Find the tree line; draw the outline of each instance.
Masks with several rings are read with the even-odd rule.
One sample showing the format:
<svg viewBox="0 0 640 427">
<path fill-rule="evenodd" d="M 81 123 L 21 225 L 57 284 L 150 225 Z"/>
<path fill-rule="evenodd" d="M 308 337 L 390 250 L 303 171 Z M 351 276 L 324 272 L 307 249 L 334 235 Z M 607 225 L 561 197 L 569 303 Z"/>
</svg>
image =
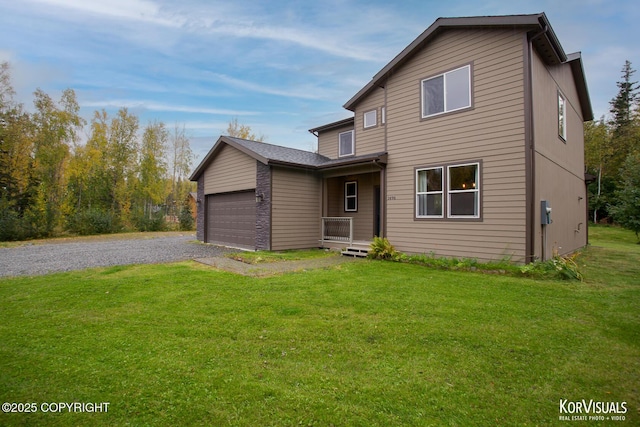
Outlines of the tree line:
<svg viewBox="0 0 640 427">
<path fill-rule="evenodd" d="M 82 139 L 87 123 L 79 114 L 80 107 L 73 89 L 66 89 L 57 102 L 39 88 L 34 93 L 34 112 L 28 112 L 22 104 L 16 102 L 11 80 L 10 64 L 4 61 L 0 66 L 0 240 L 17 240 L 54 236 L 69 232 L 80 234 L 106 233 L 127 230 L 161 230 L 167 228 L 167 219 L 184 229 L 194 228 L 188 200 L 189 192 L 196 190 L 188 178 L 194 158 L 184 127 L 176 124 L 171 130 L 163 122 L 153 121 L 141 126 L 139 118 L 123 107 L 112 117 L 103 110 L 94 112 L 86 138 Z"/>
<path fill-rule="evenodd" d="M 604 222 L 609 223 L 614 222 L 635 232 L 637 237 L 640 232 L 640 96 L 638 82 L 633 81 L 634 70 L 630 61 L 626 61 L 621 71 L 621 80 L 617 82 L 618 93 L 610 102 L 610 115 L 584 124 L 585 140 L 585 162 L 586 172 L 593 176 L 593 181 L 588 185 L 589 201 L 589 214 L 594 223 Z"/>
</svg>

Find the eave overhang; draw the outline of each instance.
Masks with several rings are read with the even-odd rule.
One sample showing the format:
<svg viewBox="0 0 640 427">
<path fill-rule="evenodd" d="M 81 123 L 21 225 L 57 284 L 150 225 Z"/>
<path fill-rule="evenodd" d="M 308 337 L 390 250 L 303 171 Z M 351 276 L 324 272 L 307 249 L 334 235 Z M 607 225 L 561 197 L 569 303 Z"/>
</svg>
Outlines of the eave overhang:
<svg viewBox="0 0 640 427">
<path fill-rule="evenodd" d="M 538 35 L 532 41 L 534 45 L 540 52 L 548 64 L 557 64 L 565 62 L 567 58 L 545 14 L 541 13 L 528 15 L 488 16 L 452 18 L 439 18 L 380 71 L 375 75 L 369 83 L 344 104 L 344 108 L 354 112 L 356 104 L 377 87 L 384 87 L 388 78 L 392 74 L 439 34 L 448 29 L 481 28 L 516 28 Z"/>
</svg>

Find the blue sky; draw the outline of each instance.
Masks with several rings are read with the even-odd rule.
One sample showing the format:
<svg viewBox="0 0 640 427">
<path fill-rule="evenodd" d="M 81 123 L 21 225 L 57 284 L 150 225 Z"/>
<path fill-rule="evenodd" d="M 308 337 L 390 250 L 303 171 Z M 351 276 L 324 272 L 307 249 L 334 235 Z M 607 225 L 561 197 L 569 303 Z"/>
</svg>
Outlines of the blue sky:
<svg viewBox="0 0 640 427">
<path fill-rule="evenodd" d="M 13 82 L 20 101 L 30 108 L 34 89 L 40 88 L 57 99 L 64 88 L 75 89 L 83 116 L 89 121 L 95 110 L 104 109 L 110 114 L 125 106 L 140 117 L 142 126 L 151 120 L 162 120 L 171 128 L 175 123 L 184 124 L 198 160 L 205 154 L 234 117 L 266 137 L 266 142 L 310 150 L 315 149 L 315 138 L 307 130 L 351 115 L 341 107 L 379 70 L 439 17 L 516 14 L 545 12 L 566 52 L 582 51 L 595 117 L 607 114 L 625 60 L 630 60 L 635 68 L 640 68 L 640 7 L 635 0 L 552 0 L 416 1 L 340 0 L 316 1 L 120 0 L 0 0 L 0 61 L 11 62 Z"/>
</svg>

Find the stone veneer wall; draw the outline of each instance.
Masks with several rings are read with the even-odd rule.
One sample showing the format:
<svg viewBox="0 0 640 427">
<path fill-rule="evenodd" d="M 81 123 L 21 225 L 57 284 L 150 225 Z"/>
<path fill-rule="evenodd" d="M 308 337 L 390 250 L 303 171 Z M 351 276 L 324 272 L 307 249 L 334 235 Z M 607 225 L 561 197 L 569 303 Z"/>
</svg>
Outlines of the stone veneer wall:
<svg viewBox="0 0 640 427">
<path fill-rule="evenodd" d="M 256 204 L 256 250 L 270 250 L 271 246 L 271 167 L 256 160 L 257 165 L 256 180 L 256 194 L 263 194 L 263 200 Z"/>
<path fill-rule="evenodd" d="M 204 189 L 204 173 L 199 178 L 197 182 L 197 200 L 196 207 L 197 211 L 196 224 L 196 236 L 197 240 L 204 242 L 205 238 L 205 213 L 206 207 Z"/>
</svg>

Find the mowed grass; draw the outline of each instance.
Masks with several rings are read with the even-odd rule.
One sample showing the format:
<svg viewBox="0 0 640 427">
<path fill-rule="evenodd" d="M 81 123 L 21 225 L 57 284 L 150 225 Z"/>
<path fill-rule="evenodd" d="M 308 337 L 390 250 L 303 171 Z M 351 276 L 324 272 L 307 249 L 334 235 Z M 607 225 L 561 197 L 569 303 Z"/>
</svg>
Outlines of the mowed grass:
<svg viewBox="0 0 640 427">
<path fill-rule="evenodd" d="M 349 262 L 338 267 L 263 278 L 242 277 L 189 262 L 164 265 L 118 267 L 37 277 L 0 280 L 0 402 L 42 403 L 57 402 L 109 402 L 108 413 L 0 413 L 0 425 L 91 426 L 95 425 L 382 426 L 559 425 L 559 400 L 626 402 L 625 425 L 640 425 L 640 247 L 631 233 L 615 229 L 596 228 L 590 233 L 592 246 L 578 259 L 587 279 L 583 282 L 544 281 L 476 273 L 434 270 L 419 266 L 378 261 Z M 569 422 L 573 425 L 599 425 L 593 422 Z"/>
</svg>

